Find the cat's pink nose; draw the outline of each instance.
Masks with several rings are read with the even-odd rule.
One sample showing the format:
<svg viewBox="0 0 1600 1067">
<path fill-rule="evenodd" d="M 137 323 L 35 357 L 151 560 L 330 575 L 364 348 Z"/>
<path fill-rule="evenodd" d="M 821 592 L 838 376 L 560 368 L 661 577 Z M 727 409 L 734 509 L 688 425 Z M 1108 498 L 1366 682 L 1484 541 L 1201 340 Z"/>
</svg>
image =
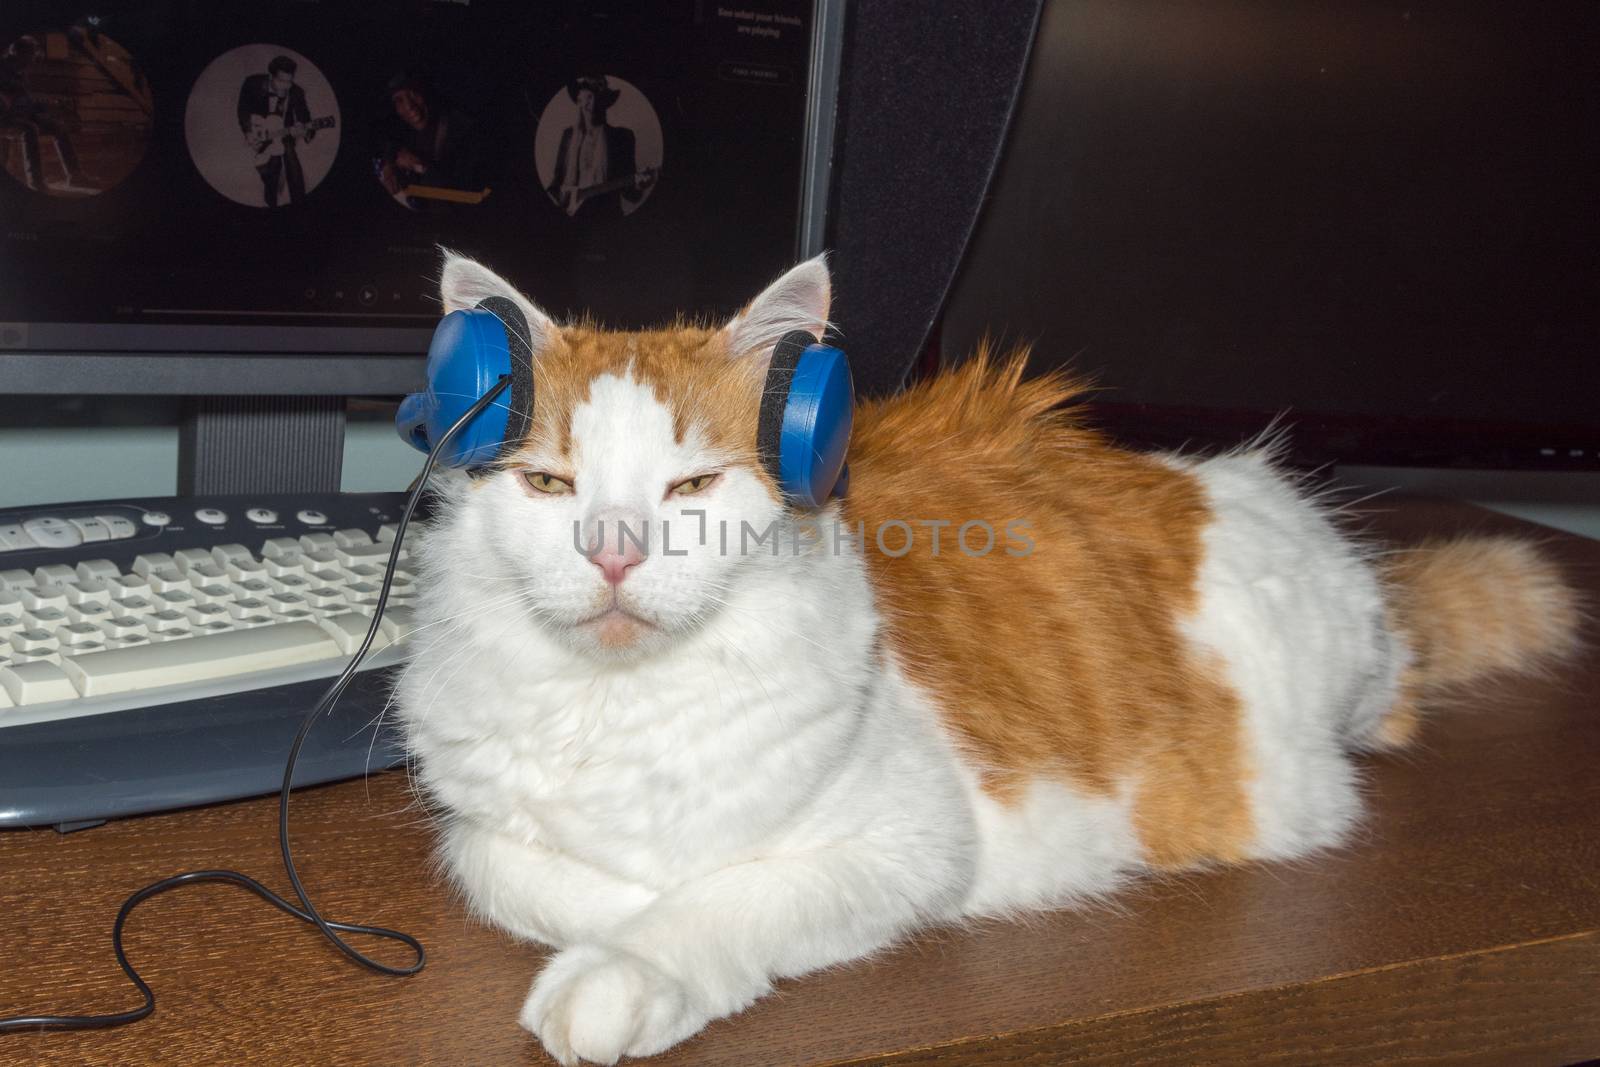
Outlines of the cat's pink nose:
<svg viewBox="0 0 1600 1067">
<path fill-rule="evenodd" d="M 600 541 L 598 548 L 587 555 L 591 563 L 600 568 L 607 582 L 614 586 L 622 584 L 629 570 L 645 560 L 644 538 L 648 536 L 643 520 L 631 519 L 613 514 L 601 517 L 597 525 L 597 531 Z"/>
<path fill-rule="evenodd" d="M 629 570 L 644 560 L 646 556 L 639 547 L 631 542 L 625 542 L 621 551 L 617 551 L 616 543 L 612 542 L 602 546 L 599 552 L 590 557 L 590 562 L 600 568 L 607 582 L 613 585 L 619 585 L 626 577 Z"/>
</svg>

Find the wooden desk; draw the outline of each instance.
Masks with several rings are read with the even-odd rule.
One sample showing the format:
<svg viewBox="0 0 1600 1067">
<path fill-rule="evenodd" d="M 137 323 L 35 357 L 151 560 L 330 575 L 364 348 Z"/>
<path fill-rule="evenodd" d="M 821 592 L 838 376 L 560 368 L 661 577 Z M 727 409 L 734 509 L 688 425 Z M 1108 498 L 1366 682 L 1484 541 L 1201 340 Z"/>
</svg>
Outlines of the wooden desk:
<svg viewBox="0 0 1600 1067">
<path fill-rule="evenodd" d="M 1095 909 L 927 937 L 881 959 L 798 981 L 657 1061 L 674 1064 L 1186 1064 L 1207 1061 L 1297 1064 L 1396 1060 L 1564 1064 L 1600 1054 L 1600 654 L 1583 663 L 1551 679 L 1486 687 L 1430 727 L 1420 751 L 1372 763 L 1373 815 L 1359 844 L 1312 862 L 1200 874 L 1134 889 Z M 401 773 L 303 792 L 295 803 L 296 841 L 306 880 L 329 916 L 401 927 L 420 936 L 431 951 L 427 971 L 403 981 L 354 970 L 313 932 L 228 886 L 193 887 L 149 901 L 131 921 L 127 948 L 159 995 L 156 1016 L 120 1032 L 0 1035 L 0 1063 L 500 1064 L 545 1062 L 537 1045 L 514 1021 L 543 953 L 476 924 L 449 895 L 431 861 L 429 824 Z M 23 1010 L 100 1011 L 137 1003 L 111 957 L 107 933 L 124 894 L 157 877 L 196 867 L 235 866 L 287 892 L 274 848 L 275 801 L 259 800 L 118 823 L 64 837 L 50 831 L 0 834 L 0 1015 Z M 1538 530 L 1461 505 L 1409 500 L 1376 509 L 1376 528 L 1400 537 L 1470 528 Z M 1546 537 L 1600 602 L 1600 543 L 1543 532 Z"/>
</svg>

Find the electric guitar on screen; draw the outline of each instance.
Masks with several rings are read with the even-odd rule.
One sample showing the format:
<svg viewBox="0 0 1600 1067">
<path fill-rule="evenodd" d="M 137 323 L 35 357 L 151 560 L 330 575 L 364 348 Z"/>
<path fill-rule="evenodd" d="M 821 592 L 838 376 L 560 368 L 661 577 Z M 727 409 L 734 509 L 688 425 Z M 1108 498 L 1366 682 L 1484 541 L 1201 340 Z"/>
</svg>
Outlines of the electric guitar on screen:
<svg viewBox="0 0 1600 1067">
<path fill-rule="evenodd" d="M 583 187 L 563 187 L 560 191 L 559 205 L 570 216 L 575 215 L 588 199 L 608 193 L 637 187 L 644 188 L 653 183 L 660 173 L 660 167 L 649 167 L 632 174 Z"/>
<path fill-rule="evenodd" d="M 281 115 L 252 115 L 248 141 L 259 159 L 271 156 L 281 156 L 290 140 L 305 142 L 315 131 L 334 127 L 338 121 L 335 116 L 327 116 L 311 120 L 305 123 L 286 126 Z"/>
</svg>

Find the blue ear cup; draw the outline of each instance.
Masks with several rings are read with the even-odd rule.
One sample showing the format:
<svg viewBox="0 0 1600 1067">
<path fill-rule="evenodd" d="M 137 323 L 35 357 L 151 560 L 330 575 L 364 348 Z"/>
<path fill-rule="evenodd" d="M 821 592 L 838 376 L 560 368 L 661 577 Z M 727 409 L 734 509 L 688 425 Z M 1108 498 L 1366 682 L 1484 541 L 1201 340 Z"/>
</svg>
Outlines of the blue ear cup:
<svg viewBox="0 0 1600 1067">
<path fill-rule="evenodd" d="M 397 412 L 396 425 L 400 436 L 419 451 L 427 452 L 433 443 L 505 376 L 513 380 L 506 402 L 491 404 L 464 426 L 436 461 L 443 465 L 470 470 L 492 464 L 527 435 L 533 407 L 532 357 L 526 318 L 513 301 L 492 296 L 469 310 L 458 310 L 444 317 L 436 328 L 426 360 L 427 389 L 407 396 Z"/>
<path fill-rule="evenodd" d="M 803 507 L 819 507 L 833 495 L 843 495 L 849 478 L 845 464 L 852 425 L 854 401 L 852 377 L 845 352 L 818 342 L 811 334 L 799 330 L 786 335 L 775 348 L 764 387 L 758 424 L 758 449 L 768 470 L 790 502 Z"/>
</svg>

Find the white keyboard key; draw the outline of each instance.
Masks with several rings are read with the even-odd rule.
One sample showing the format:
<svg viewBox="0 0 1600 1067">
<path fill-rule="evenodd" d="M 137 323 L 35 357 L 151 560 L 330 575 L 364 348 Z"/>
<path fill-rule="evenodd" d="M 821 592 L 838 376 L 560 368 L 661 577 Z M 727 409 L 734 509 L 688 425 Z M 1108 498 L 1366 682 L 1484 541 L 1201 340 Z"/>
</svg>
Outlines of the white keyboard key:
<svg viewBox="0 0 1600 1067">
<path fill-rule="evenodd" d="M 307 573 L 312 576 L 325 575 L 331 580 L 336 580 L 343 576 L 343 568 L 331 549 L 305 553 L 302 557 Z"/>
<path fill-rule="evenodd" d="M 270 615 L 270 607 L 265 601 L 255 597 L 244 597 L 228 605 L 226 609 L 231 617 L 237 620 L 245 620 L 251 617 L 266 617 Z"/>
<path fill-rule="evenodd" d="M 281 559 L 286 559 L 298 556 L 303 552 L 302 547 L 298 539 L 290 537 L 275 537 L 264 542 L 261 551 L 262 558 Z"/>
<path fill-rule="evenodd" d="M 404 641 L 417 627 L 416 614 L 408 608 L 396 606 L 391 602 L 385 609 L 379 624 L 392 643 L 398 644 Z"/>
<path fill-rule="evenodd" d="M 60 666 L 40 659 L 0 667 L 0 685 L 16 705 L 25 706 L 47 703 L 52 701 L 77 699 L 81 692 Z"/>
<path fill-rule="evenodd" d="M 192 582 L 197 585 L 204 584 L 212 584 L 227 581 L 227 572 L 223 566 L 213 561 L 192 565 L 186 573 Z"/>
<path fill-rule="evenodd" d="M 292 593 L 280 593 L 268 594 L 265 599 L 267 604 L 274 614 L 282 614 L 289 611 L 302 611 L 308 608 L 307 602 L 301 597 Z"/>
<path fill-rule="evenodd" d="M 182 610 L 194 605 L 196 601 L 190 592 L 182 590 L 169 590 L 154 594 L 150 599 L 160 609 Z"/>
<path fill-rule="evenodd" d="M 187 591 L 192 589 L 192 582 L 181 572 L 175 567 L 152 570 L 146 577 L 154 594 L 173 591 Z"/>
<path fill-rule="evenodd" d="M 306 573 L 305 567 L 300 561 L 298 557 L 284 557 L 280 558 L 268 558 L 263 561 L 263 567 L 267 576 L 271 578 L 279 578 L 287 576 L 297 576 L 304 577 Z"/>
<path fill-rule="evenodd" d="M 144 617 L 143 621 L 151 633 L 151 637 L 160 632 L 179 630 L 188 631 L 190 621 L 187 615 L 182 612 L 168 609 L 154 612 Z"/>
<path fill-rule="evenodd" d="M 263 564 L 252 559 L 245 560 L 232 560 L 227 563 L 224 568 L 229 579 L 236 582 L 249 579 L 264 579 L 267 574 L 266 568 Z"/>
<path fill-rule="evenodd" d="M 351 655 L 359 648 L 369 628 L 371 621 L 369 616 L 353 612 L 321 615 L 315 623 L 332 636 L 341 654 Z M 392 643 L 390 636 L 384 632 L 381 625 L 369 651 L 376 652 Z"/>
<path fill-rule="evenodd" d="M 320 532 L 303 535 L 298 539 L 303 552 L 307 554 L 332 550 L 338 546 L 333 534 Z"/>
<path fill-rule="evenodd" d="M 340 589 L 332 586 L 319 586 L 299 591 L 299 595 L 314 608 L 327 609 L 341 607 L 345 604 L 344 592 Z"/>
<path fill-rule="evenodd" d="M 122 640 L 134 637 L 147 637 L 149 632 L 147 627 L 140 618 L 128 616 L 117 616 L 100 623 L 100 627 L 108 639 L 115 640 Z"/>
<path fill-rule="evenodd" d="M 366 531 L 359 529 L 342 529 L 334 532 L 333 536 L 336 545 L 340 547 L 353 547 L 373 544 L 373 539 Z"/>
<path fill-rule="evenodd" d="M 104 650 L 107 646 L 104 640 L 91 640 L 72 645 L 62 645 L 58 653 L 63 659 L 75 656 Z"/>
<path fill-rule="evenodd" d="M 243 545 L 235 543 L 213 546 L 211 551 L 214 561 L 225 568 L 230 562 L 255 561 L 252 553 Z"/>
<path fill-rule="evenodd" d="M 230 586 L 220 583 L 194 587 L 189 593 L 198 604 L 219 604 L 229 602 L 236 596 Z"/>
<path fill-rule="evenodd" d="M 56 548 L 75 547 L 83 542 L 82 534 L 69 522 L 61 518 L 52 516 L 42 516 L 24 520 L 22 524 L 23 529 L 39 547 Z"/>
<path fill-rule="evenodd" d="M 113 606 L 114 610 L 124 615 L 135 617 L 142 617 L 157 609 L 156 605 L 150 600 L 143 597 L 128 597 L 116 602 Z"/>
<path fill-rule="evenodd" d="M 267 579 L 269 583 L 275 591 L 299 593 L 305 590 L 312 588 L 314 584 L 310 578 L 302 574 L 287 574 Z"/>
<path fill-rule="evenodd" d="M 8 639 L 13 652 L 49 652 L 59 647 L 59 642 L 52 632 L 31 628 L 11 633 Z"/>
<path fill-rule="evenodd" d="M 164 552 L 156 552 L 137 555 L 131 568 L 133 573 L 142 576 L 148 576 L 149 572 L 156 569 L 167 568 L 175 569 L 176 565 L 172 555 Z"/>
<path fill-rule="evenodd" d="M 97 517 L 106 528 L 111 540 L 118 540 L 133 537 L 137 532 L 138 526 L 127 517 L 119 515 L 101 515 Z"/>
<path fill-rule="evenodd" d="M 211 550 L 204 548 L 189 548 L 179 550 L 173 553 L 174 562 L 179 569 L 188 574 L 193 566 L 210 564 L 214 562 Z"/>
<path fill-rule="evenodd" d="M 4 652 L 9 646 L 6 640 L 10 634 L 16 633 L 27 628 L 19 612 L 14 614 L 0 608 L 0 653 Z"/>
<path fill-rule="evenodd" d="M 34 583 L 36 587 L 43 588 L 49 586 L 63 586 L 74 581 L 77 576 L 75 568 L 64 564 L 50 564 L 35 568 L 34 575 Z"/>
<path fill-rule="evenodd" d="M 375 563 L 365 563 L 343 568 L 343 572 L 346 577 L 347 582 L 370 582 L 376 584 L 381 584 L 387 566 Z"/>
<path fill-rule="evenodd" d="M 72 622 L 89 622 L 98 624 L 112 617 L 112 611 L 108 604 L 92 602 L 86 602 L 79 604 L 69 604 L 66 610 L 66 618 Z"/>
<path fill-rule="evenodd" d="M 80 561 L 76 566 L 76 570 L 81 581 L 88 582 L 103 582 L 109 579 L 119 577 L 121 573 L 117 565 L 108 560 L 102 559 Z"/>
<path fill-rule="evenodd" d="M 113 600 L 119 601 L 131 598 L 142 598 L 148 596 L 151 591 L 149 583 L 142 575 L 123 575 L 106 579 L 106 584 L 110 591 Z"/>
<path fill-rule="evenodd" d="M 105 634 L 99 627 L 91 623 L 77 622 L 70 622 L 56 629 L 55 634 L 59 642 L 64 646 L 75 646 L 91 642 L 96 643 L 103 642 Z"/>
<path fill-rule="evenodd" d="M 390 543 L 394 540 L 398 533 L 398 523 L 386 523 L 381 525 L 375 539 L 379 543 Z"/>
<path fill-rule="evenodd" d="M 23 613 L 23 622 L 33 629 L 52 631 L 72 621 L 61 608 L 46 607 Z"/>
<path fill-rule="evenodd" d="M 64 610 L 68 603 L 64 590 L 56 586 L 48 586 L 40 588 L 31 588 L 18 591 L 18 595 L 23 607 L 27 611 L 35 611 L 47 608 Z"/>
<path fill-rule="evenodd" d="M 106 583 L 94 580 L 79 580 L 66 585 L 62 590 L 69 606 L 82 606 L 88 604 L 109 604 L 111 600 L 111 589 Z"/>
<path fill-rule="evenodd" d="M 31 537 L 23 529 L 21 524 L 11 523 L 0 523 L 0 552 L 18 550 L 36 547 Z"/>
<path fill-rule="evenodd" d="M 348 583 L 345 587 L 346 600 L 353 605 L 375 605 L 379 597 L 381 587 L 375 583 L 362 581 Z"/>
<path fill-rule="evenodd" d="M 248 578 L 231 584 L 231 588 L 234 590 L 236 597 L 261 597 L 269 594 L 274 591 L 274 587 L 269 581 L 259 578 Z"/>
<path fill-rule="evenodd" d="M 197 624 L 217 622 L 226 622 L 232 617 L 222 604 L 209 603 L 195 605 L 185 610 L 185 614 L 190 621 Z"/>
<path fill-rule="evenodd" d="M 68 660 L 62 667 L 84 696 L 95 696 L 180 683 L 195 683 L 245 673 L 309 663 L 338 656 L 337 643 L 317 624 L 301 621 L 233 631 L 203 634 L 184 640 L 174 640 L 136 649 L 116 649 Z"/>
<path fill-rule="evenodd" d="M 140 633 L 117 639 L 107 638 L 106 649 L 138 647 L 146 646 L 151 643 L 148 634 Z"/>
<path fill-rule="evenodd" d="M 104 522 L 97 517 L 75 517 L 68 520 L 78 531 L 84 543 L 110 540 L 110 533 Z"/>
<path fill-rule="evenodd" d="M 0 589 L 6 589 L 17 591 L 26 588 L 32 588 L 34 584 L 32 571 L 20 569 L 9 569 L 0 571 Z"/>
<path fill-rule="evenodd" d="M 368 543 L 363 545 L 344 546 L 335 550 L 335 556 L 343 566 L 348 567 L 365 564 L 374 564 L 380 568 L 386 567 L 393 545 Z"/>
<path fill-rule="evenodd" d="M 163 642 L 188 639 L 193 636 L 193 632 L 187 628 L 175 628 L 170 630 L 152 631 L 148 637 L 152 644 Z M 65 648 L 62 654 L 66 654 Z"/>
</svg>

